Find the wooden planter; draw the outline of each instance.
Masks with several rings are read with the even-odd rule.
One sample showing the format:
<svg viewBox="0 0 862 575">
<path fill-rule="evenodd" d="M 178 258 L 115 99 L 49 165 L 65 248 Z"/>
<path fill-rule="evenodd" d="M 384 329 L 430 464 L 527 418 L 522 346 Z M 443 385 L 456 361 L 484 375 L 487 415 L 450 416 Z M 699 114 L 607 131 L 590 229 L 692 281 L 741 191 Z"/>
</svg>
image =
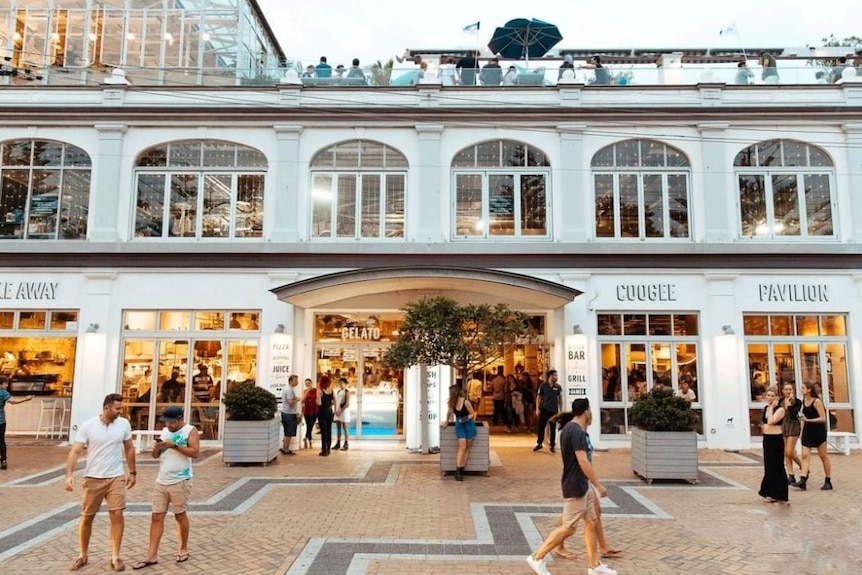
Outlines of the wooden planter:
<svg viewBox="0 0 862 575">
<path fill-rule="evenodd" d="M 465 471 L 482 473 L 489 476 L 490 460 L 489 427 L 482 422 L 476 422 L 477 434 L 470 449 Z M 439 460 L 442 475 L 456 471 L 456 457 L 458 449 L 457 439 L 455 435 L 455 425 L 453 423 L 441 429 Z"/>
<path fill-rule="evenodd" d="M 228 420 L 224 421 L 223 442 L 223 463 L 227 464 L 244 463 L 268 463 L 276 458 L 280 445 L 280 421 L 274 418 L 266 421 L 236 421 Z"/>
<path fill-rule="evenodd" d="M 636 427 L 632 430 L 631 449 L 631 460 L 633 472 L 651 484 L 654 479 L 681 479 L 696 484 L 698 477 L 698 463 L 697 440 L 696 432 L 659 432 L 642 430 Z"/>
</svg>

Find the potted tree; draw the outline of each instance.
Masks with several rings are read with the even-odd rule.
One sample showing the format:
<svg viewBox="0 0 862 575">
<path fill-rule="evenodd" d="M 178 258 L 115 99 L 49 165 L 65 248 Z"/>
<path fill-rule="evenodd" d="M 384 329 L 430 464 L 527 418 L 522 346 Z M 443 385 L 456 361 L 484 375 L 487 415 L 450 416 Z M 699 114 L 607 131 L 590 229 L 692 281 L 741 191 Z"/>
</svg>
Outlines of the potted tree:
<svg viewBox="0 0 862 575">
<path fill-rule="evenodd" d="M 675 394 L 671 388 L 655 388 L 636 399 L 630 411 L 630 422 L 636 427 L 632 430 L 631 451 L 631 459 L 633 472 L 642 477 L 650 484 L 655 479 L 680 479 L 695 483 L 698 476 L 697 434 L 694 430 L 697 421 L 697 417 L 688 400 Z"/>
<path fill-rule="evenodd" d="M 422 298 L 404 308 L 405 314 L 398 341 L 387 351 L 386 362 L 398 367 L 446 365 L 454 368 L 464 385 L 474 371 L 482 370 L 502 356 L 507 348 L 526 332 L 526 316 L 502 304 L 461 305 L 447 297 Z M 465 471 L 488 472 L 490 462 L 488 428 L 479 422 L 477 432 Z M 440 447 L 440 463 L 442 472 L 455 471 L 455 456 L 457 444 L 452 426 L 443 430 Z M 421 388 L 423 394 L 421 416 L 427 422 L 427 391 L 423 381 Z M 423 426 L 422 452 L 428 453 L 427 429 Z"/>
<path fill-rule="evenodd" d="M 268 463 L 277 457 L 279 445 L 279 422 L 275 417 L 277 406 L 277 399 L 272 393 L 249 382 L 236 384 L 224 394 L 223 401 L 226 408 L 226 420 L 224 425 L 223 460 L 224 464 L 243 463 Z"/>
</svg>

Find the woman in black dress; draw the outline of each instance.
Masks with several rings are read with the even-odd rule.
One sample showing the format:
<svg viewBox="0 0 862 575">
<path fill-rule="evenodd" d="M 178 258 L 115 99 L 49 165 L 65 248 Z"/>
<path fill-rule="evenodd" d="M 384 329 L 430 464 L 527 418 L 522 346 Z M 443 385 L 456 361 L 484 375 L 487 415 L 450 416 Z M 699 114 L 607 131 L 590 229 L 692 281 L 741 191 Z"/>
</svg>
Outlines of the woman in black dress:
<svg viewBox="0 0 862 575">
<path fill-rule="evenodd" d="M 331 451 L 332 426 L 333 420 L 334 391 L 332 387 L 330 378 L 327 376 L 320 376 L 317 393 L 318 417 L 318 423 L 321 435 L 321 450 L 318 456 L 329 456 Z"/>
<path fill-rule="evenodd" d="M 792 485 L 796 484 L 793 468 L 795 462 L 801 473 L 802 464 L 800 458 L 796 453 L 796 445 L 801 433 L 801 424 L 799 420 L 799 414 L 802 408 L 802 401 L 795 394 L 795 386 L 791 383 L 786 383 L 783 387 L 783 397 L 781 401 L 781 405 L 785 410 L 785 416 L 782 421 L 782 427 L 785 448 L 784 455 L 785 466 L 788 476 L 788 484 Z"/>
<path fill-rule="evenodd" d="M 831 475 L 831 463 L 827 453 L 827 442 L 826 411 L 822 400 L 820 399 L 816 384 L 812 383 L 802 383 L 802 389 L 803 403 L 801 420 L 803 424 L 801 439 L 802 446 L 802 457 L 801 476 L 795 487 L 806 490 L 810 467 L 811 450 L 816 449 L 823 465 L 825 480 L 821 490 L 832 490 Z"/>
<path fill-rule="evenodd" d="M 770 387 L 765 394 L 766 405 L 763 410 L 762 418 L 764 474 L 758 494 L 768 502 L 788 502 L 788 484 L 784 466 L 784 441 L 781 423 L 785 416 L 785 409 L 780 404 L 776 387 Z"/>
</svg>

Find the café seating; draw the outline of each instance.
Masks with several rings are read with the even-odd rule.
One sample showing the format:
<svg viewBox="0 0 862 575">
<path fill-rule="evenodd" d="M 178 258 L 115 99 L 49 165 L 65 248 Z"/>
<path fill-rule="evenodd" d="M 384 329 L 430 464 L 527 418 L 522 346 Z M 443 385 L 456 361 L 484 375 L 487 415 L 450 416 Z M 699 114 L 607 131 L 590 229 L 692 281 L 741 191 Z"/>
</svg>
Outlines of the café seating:
<svg viewBox="0 0 862 575">
<path fill-rule="evenodd" d="M 56 435 L 61 438 L 65 436 L 66 432 L 66 420 L 69 409 L 68 402 L 64 399 L 47 398 L 41 400 L 41 406 L 39 419 L 36 436 L 37 439 L 44 434 L 49 436 L 53 440 Z"/>
</svg>

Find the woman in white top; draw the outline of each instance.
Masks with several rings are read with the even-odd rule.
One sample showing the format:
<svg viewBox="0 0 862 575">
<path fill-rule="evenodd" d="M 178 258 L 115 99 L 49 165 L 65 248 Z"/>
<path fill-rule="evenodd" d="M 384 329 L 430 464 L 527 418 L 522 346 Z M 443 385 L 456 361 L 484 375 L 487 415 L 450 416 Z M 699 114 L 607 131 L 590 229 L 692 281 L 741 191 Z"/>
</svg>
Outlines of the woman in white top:
<svg viewBox="0 0 862 575">
<path fill-rule="evenodd" d="M 339 379 L 339 388 L 336 392 L 335 397 L 335 414 L 334 421 L 336 422 L 337 442 L 332 449 L 345 451 L 348 450 L 348 426 L 350 422 L 350 395 L 347 386 L 347 379 L 343 377 Z M 344 435 L 344 442 L 342 446 L 341 442 L 342 430 Z"/>
<path fill-rule="evenodd" d="M 444 86 L 452 86 L 456 85 L 456 69 L 454 59 L 446 56 L 440 66 L 440 74 L 441 84 Z"/>
</svg>

